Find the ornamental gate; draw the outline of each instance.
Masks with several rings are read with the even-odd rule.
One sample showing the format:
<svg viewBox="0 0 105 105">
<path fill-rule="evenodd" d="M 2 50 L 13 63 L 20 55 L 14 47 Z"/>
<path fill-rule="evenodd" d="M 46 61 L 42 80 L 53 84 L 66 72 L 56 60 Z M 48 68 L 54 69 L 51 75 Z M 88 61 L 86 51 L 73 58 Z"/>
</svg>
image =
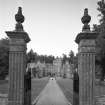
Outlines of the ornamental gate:
<svg viewBox="0 0 105 105">
<path fill-rule="evenodd" d="M 24 21 L 24 16 L 22 15 L 22 11 L 21 7 L 19 7 L 18 12 L 15 16 L 15 21 L 16 19 L 17 23 L 14 31 L 8 31 L 6 32 L 8 37 L 10 38 L 10 42 L 9 61 L 9 88 L 8 101 L 8 105 L 26 105 L 27 102 L 24 101 L 29 98 L 31 95 L 30 73 L 28 74 L 26 74 L 26 54 L 27 44 L 30 40 L 29 36 L 28 35 L 24 30 L 22 24 Z M 79 81 L 79 105 L 94 105 L 95 103 L 95 94 L 94 90 L 95 72 L 95 40 L 97 36 L 97 33 L 91 32 L 88 23 L 90 22 L 91 18 L 88 14 L 88 9 L 85 9 L 84 14 L 84 15 L 82 18 L 82 22 L 84 25 L 81 33 L 78 34 L 75 40 L 78 45 L 78 52 L 79 54 L 78 59 L 78 63 Z M 27 83 L 28 83 L 29 87 L 27 87 Z M 25 74 L 27 75 L 25 78 Z M 28 98 L 25 96 L 29 96 Z M 30 102 L 29 100 L 28 102 Z M 29 104 L 31 105 L 31 103 Z M 78 89 L 77 90 L 78 92 Z"/>
</svg>

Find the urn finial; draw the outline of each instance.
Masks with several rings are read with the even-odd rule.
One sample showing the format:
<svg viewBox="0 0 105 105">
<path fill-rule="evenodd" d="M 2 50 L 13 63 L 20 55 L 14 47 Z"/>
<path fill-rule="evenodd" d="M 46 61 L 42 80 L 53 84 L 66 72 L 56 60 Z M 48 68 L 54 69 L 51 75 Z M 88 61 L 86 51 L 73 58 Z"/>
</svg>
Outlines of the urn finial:
<svg viewBox="0 0 105 105">
<path fill-rule="evenodd" d="M 81 20 L 84 25 L 82 31 L 90 31 L 90 26 L 88 25 L 91 20 L 91 16 L 89 15 L 88 14 L 88 9 L 86 7 L 84 10 L 84 15 L 81 19 Z"/>
<path fill-rule="evenodd" d="M 15 19 L 17 23 L 16 26 L 16 31 L 23 31 L 23 28 L 22 23 L 23 23 L 25 19 L 22 13 L 22 7 L 19 7 L 18 10 L 17 14 L 15 15 Z"/>
</svg>

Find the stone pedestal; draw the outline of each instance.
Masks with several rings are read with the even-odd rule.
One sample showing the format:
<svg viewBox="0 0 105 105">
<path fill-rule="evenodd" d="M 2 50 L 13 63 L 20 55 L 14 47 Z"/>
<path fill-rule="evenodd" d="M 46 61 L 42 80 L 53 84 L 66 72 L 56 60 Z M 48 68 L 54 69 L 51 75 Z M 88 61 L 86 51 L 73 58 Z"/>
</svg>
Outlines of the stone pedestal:
<svg viewBox="0 0 105 105">
<path fill-rule="evenodd" d="M 8 101 L 8 105 L 24 105 L 24 75 L 26 71 L 26 42 L 27 44 L 30 40 L 27 33 L 23 31 L 22 32 L 16 31 L 9 31 L 7 32 L 6 32 L 8 37 L 10 38 L 10 44 L 9 59 L 9 86 Z"/>
<path fill-rule="evenodd" d="M 80 44 L 79 45 L 78 50 L 79 55 L 78 58 L 78 64 L 79 80 L 79 105 L 94 105 L 95 103 L 95 84 L 94 86 L 95 80 L 95 40 L 97 36 L 97 33 L 89 32 L 91 31 L 87 31 L 85 32 L 81 32 L 81 33 L 77 35 L 76 39 L 76 43 Z"/>
</svg>

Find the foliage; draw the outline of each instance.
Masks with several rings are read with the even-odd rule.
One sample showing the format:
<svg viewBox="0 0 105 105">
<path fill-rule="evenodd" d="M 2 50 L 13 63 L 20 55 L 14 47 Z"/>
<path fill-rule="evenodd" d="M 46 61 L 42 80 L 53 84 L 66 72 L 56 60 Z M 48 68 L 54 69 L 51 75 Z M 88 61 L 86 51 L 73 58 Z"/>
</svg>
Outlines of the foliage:
<svg viewBox="0 0 105 105">
<path fill-rule="evenodd" d="M 31 91 L 32 103 L 34 102 L 34 101 L 44 88 L 48 82 L 49 78 L 47 76 L 46 78 L 38 79 L 33 79 L 31 80 L 32 84 L 31 88 L 32 87 L 31 89 L 32 93 Z"/>
<path fill-rule="evenodd" d="M 5 39 L 1 39 L 0 42 L 0 79 L 4 79 L 8 73 L 9 67 L 9 41 L 6 37 Z"/>
<path fill-rule="evenodd" d="M 103 0 L 101 0 L 97 2 L 98 8 L 96 9 L 100 12 L 99 16 L 101 17 L 100 22 L 102 25 L 105 21 L 105 1 Z"/>
<path fill-rule="evenodd" d="M 73 65 L 74 63 L 74 69 L 77 69 L 78 67 L 78 52 L 75 57 L 74 55 Z"/>
<path fill-rule="evenodd" d="M 68 58 L 66 54 L 63 54 L 62 63 L 62 65 L 66 63 L 65 62 L 69 59 Z"/>
<path fill-rule="evenodd" d="M 48 63 L 53 63 L 53 60 L 56 58 L 52 55 L 48 55 L 50 56 L 44 55 L 40 55 L 35 52 L 31 49 L 27 54 L 27 62 L 39 62 L 37 61 Z"/>
<path fill-rule="evenodd" d="M 70 62 L 69 63 L 74 65 L 74 69 L 76 69 L 78 65 L 78 54 L 75 55 L 77 56 L 75 56 L 73 51 L 71 49 L 67 57 L 66 53 L 65 55 L 64 53 L 63 56 L 62 64 L 65 64 L 66 61 Z"/>
<path fill-rule="evenodd" d="M 105 72 L 105 1 L 103 0 L 97 2 L 98 6 L 97 10 L 101 13 L 99 14 L 100 18 L 100 22 L 99 20 L 100 24 L 98 25 L 94 24 L 96 25 L 93 25 L 93 31 L 98 33 L 99 34 L 96 40 L 96 63 L 97 65 L 101 65 L 102 69 L 101 74 L 101 80 L 104 80 Z"/>
<path fill-rule="evenodd" d="M 27 63 L 30 62 L 36 61 L 35 60 L 35 56 L 36 58 L 37 54 L 33 52 L 32 48 L 27 54 Z"/>
<path fill-rule="evenodd" d="M 71 50 L 69 53 L 69 61 L 72 65 L 74 62 L 74 52 Z"/>
</svg>

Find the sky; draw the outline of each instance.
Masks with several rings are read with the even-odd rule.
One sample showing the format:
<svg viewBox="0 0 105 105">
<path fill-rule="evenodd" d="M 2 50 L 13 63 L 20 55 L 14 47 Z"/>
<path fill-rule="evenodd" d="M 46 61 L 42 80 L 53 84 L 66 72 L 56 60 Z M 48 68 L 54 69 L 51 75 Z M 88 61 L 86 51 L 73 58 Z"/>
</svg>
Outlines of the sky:
<svg viewBox="0 0 105 105">
<path fill-rule="evenodd" d="M 81 21 L 81 17 L 83 16 L 84 10 L 86 8 L 88 8 L 89 12 L 90 17 L 91 15 L 91 20 L 90 24 L 92 28 L 92 24 L 98 24 L 98 16 L 96 16 L 100 13 L 97 10 L 97 0 L 0 0 L 0 39 L 3 38 L 7 37 L 7 34 L 6 36 L 5 31 L 14 31 L 16 22 L 14 16 L 17 12 L 19 6 L 21 6 L 23 11 L 23 15 L 25 16 L 25 22 L 23 23 L 24 29 L 29 35 L 29 36 L 31 40 L 28 44 L 27 46 L 28 50 L 32 49 L 39 54 L 47 55 L 62 56 L 63 52 L 65 54 L 68 54 L 72 49 L 76 54 L 78 51 L 78 46 L 75 42 L 75 39 L 78 33 L 79 33 L 82 31 L 82 27 L 83 25 Z"/>
</svg>

